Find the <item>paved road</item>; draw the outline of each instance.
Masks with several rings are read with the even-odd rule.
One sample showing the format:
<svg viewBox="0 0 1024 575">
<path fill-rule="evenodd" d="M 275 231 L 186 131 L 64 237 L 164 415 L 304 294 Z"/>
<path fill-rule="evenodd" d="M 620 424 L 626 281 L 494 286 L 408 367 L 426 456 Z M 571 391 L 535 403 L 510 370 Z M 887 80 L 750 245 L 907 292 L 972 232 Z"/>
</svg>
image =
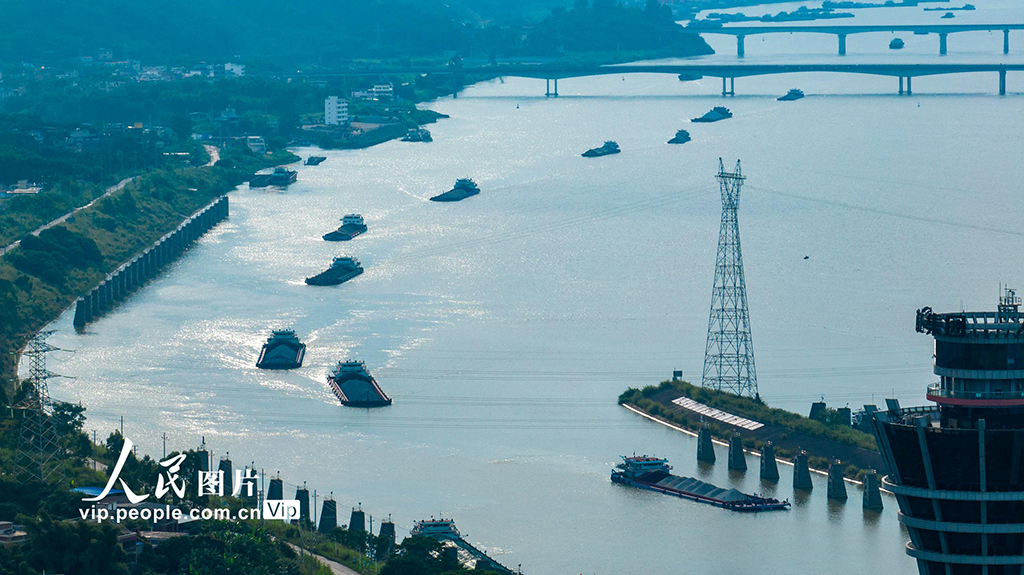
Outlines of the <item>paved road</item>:
<svg viewBox="0 0 1024 575">
<path fill-rule="evenodd" d="M 293 544 L 289 543 L 287 544 L 297 553 L 306 553 L 311 555 L 330 568 L 334 575 L 360 575 L 359 573 L 341 564 L 321 556 L 311 553 L 307 550 L 304 550 Z"/>
<path fill-rule="evenodd" d="M 219 153 L 219 149 L 215 146 L 207 144 L 203 144 L 204 147 L 207 152 L 210 159 L 203 167 L 209 167 L 214 165 L 220 158 Z"/>
<path fill-rule="evenodd" d="M 66 221 L 77 212 L 92 206 L 98 201 L 122 189 L 135 178 L 133 176 L 122 180 L 117 184 L 108 188 L 104 194 L 84 205 L 76 208 L 61 216 L 43 225 L 30 233 L 37 236 L 43 231 Z M 17 247 L 20 243 L 20 239 L 9 245 L 0 249 L 0 256 Z"/>
</svg>

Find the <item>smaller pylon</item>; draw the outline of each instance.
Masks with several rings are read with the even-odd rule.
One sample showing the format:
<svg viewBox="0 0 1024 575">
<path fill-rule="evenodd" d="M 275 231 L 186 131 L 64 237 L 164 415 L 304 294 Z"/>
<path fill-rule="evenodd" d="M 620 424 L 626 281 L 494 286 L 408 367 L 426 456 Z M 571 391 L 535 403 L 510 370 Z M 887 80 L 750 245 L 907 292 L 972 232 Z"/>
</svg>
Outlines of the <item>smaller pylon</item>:
<svg viewBox="0 0 1024 575">
<path fill-rule="evenodd" d="M 698 435 L 697 457 L 698 461 L 702 461 L 710 463 L 714 463 L 716 459 L 713 442 L 710 430 L 706 425 L 699 430 Z"/>
<path fill-rule="evenodd" d="M 884 507 L 882 498 L 880 493 L 879 480 L 875 470 L 870 470 L 863 476 L 863 497 L 862 502 L 864 510 L 881 511 Z"/>
<path fill-rule="evenodd" d="M 747 468 L 741 437 L 737 434 L 730 438 L 728 467 L 730 470 L 745 471 Z"/>
<path fill-rule="evenodd" d="M 780 476 L 772 442 L 768 441 L 763 444 L 761 452 L 760 473 L 760 479 L 768 481 L 778 481 Z"/>
<path fill-rule="evenodd" d="M 829 467 L 827 489 L 827 498 L 840 501 L 846 501 L 848 496 L 845 484 L 842 465 L 839 460 L 833 460 Z"/>
<path fill-rule="evenodd" d="M 805 451 L 800 451 L 794 459 L 793 489 L 809 491 L 813 490 L 813 485 L 809 468 L 808 456 Z"/>
</svg>

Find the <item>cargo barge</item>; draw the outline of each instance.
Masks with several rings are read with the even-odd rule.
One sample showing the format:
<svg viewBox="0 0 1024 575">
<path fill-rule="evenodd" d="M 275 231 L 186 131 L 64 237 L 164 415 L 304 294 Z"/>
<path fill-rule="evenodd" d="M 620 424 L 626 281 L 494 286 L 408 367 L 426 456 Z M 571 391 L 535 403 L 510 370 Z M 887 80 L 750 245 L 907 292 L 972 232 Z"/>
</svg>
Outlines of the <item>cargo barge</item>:
<svg viewBox="0 0 1024 575">
<path fill-rule="evenodd" d="M 332 262 L 331 266 L 326 270 L 314 276 L 305 279 L 306 285 L 323 286 L 338 285 L 363 273 L 363 269 L 357 259 L 353 257 L 335 257 Z"/>
<path fill-rule="evenodd" d="M 261 369 L 272 369 L 283 370 L 301 367 L 306 347 L 297 337 L 292 329 L 286 330 L 274 330 L 271 336 L 264 345 L 255 366 Z"/>
<path fill-rule="evenodd" d="M 328 382 L 335 395 L 344 406 L 370 408 L 388 406 L 392 404 L 392 400 L 381 388 L 366 368 L 365 363 L 361 361 L 350 360 L 343 362 L 339 362 L 328 378 Z"/>
<path fill-rule="evenodd" d="M 259 188 L 271 186 L 286 186 L 297 181 L 297 172 L 293 170 L 289 170 L 283 167 L 276 167 L 272 173 L 266 174 L 256 174 L 251 177 L 249 183 L 249 188 Z"/>
<path fill-rule="evenodd" d="M 347 214 L 342 219 L 342 225 L 337 230 L 322 236 L 325 241 L 347 241 L 367 231 L 367 227 L 361 214 Z"/>
<path fill-rule="evenodd" d="M 479 187 L 472 179 L 466 178 L 461 178 L 457 180 L 453 189 L 428 199 L 431 201 L 440 202 L 453 202 L 462 200 L 480 193 Z"/>
<path fill-rule="evenodd" d="M 790 509 L 790 502 L 743 493 L 735 489 L 724 489 L 693 478 L 671 475 L 667 459 L 635 455 L 622 457 L 623 463 L 616 465 L 611 474 L 611 482 L 658 492 L 739 512 L 755 512 Z"/>
</svg>

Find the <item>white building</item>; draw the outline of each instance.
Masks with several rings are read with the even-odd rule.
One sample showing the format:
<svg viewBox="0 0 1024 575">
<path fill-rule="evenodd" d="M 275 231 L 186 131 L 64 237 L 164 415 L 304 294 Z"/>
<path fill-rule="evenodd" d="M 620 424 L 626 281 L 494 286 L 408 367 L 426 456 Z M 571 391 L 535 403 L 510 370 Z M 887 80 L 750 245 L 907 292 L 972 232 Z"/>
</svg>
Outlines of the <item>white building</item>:
<svg viewBox="0 0 1024 575">
<path fill-rule="evenodd" d="M 248 147 L 254 154 L 263 155 L 266 153 L 266 144 L 263 138 L 259 136 L 247 136 L 246 143 Z"/>
<path fill-rule="evenodd" d="M 226 78 L 227 77 L 241 77 L 245 75 L 245 65 L 232 63 L 225 63 L 224 68 Z"/>
<path fill-rule="evenodd" d="M 378 100 L 382 98 L 391 99 L 393 98 L 393 83 L 388 83 L 375 85 L 372 90 L 374 95 L 374 99 Z"/>
<path fill-rule="evenodd" d="M 336 96 L 330 96 L 325 101 L 324 116 L 325 120 L 324 123 L 328 125 L 344 125 L 349 123 L 348 105 L 347 101 Z"/>
</svg>

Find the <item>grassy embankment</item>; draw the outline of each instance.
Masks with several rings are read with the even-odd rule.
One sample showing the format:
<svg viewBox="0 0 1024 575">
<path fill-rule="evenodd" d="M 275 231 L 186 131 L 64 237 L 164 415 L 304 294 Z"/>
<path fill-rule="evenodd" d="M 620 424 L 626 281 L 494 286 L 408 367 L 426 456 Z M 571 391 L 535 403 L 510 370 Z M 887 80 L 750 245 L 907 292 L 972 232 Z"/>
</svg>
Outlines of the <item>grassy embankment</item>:
<svg viewBox="0 0 1024 575">
<path fill-rule="evenodd" d="M 155 171 L 141 176 L 120 191 L 79 212 L 71 221 L 45 231 L 38 237 L 26 236 L 21 245 L 0 259 L 0 377 L 6 384 L 1 388 L 9 398 L 15 381 L 17 353 L 35 332 L 57 317 L 81 295 L 96 285 L 112 270 L 144 249 L 214 198 L 230 191 L 257 169 L 297 160 L 294 155 L 284 151 L 261 158 L 229 150 L 218 166 Z"/>
<path fill-rule="evenodd" d="M 866 470 L 863 461 L 873 459 L 877 448 L 873 436 L 842 424 L 827 424 L 778 408 L 773 408 L 758 400 L 704 388 L 681 381 L 665 381 L 658 385 L 641 389 L 631 388 L 622 393 L 617 401 L 621 404 L 629 405 L 657 418 L 695 432 L 706 424 L 714 437 L 727 442 L 736 429 L 706 418 L 702 423 L 700 418 L 679 409 L 670 401 L 684 395 L 705 405 L 766 424 L 762 432 L 749 434 L 742 438 L 744 447 L 749 450 L 760 450 L 765 441 L 772 440 L 777 456 L 791 461 L 800 448 L 808 452 L 810 467 L 827 471 L 831 457 L 839 457 L 845 464 L 844 473 L 847 477 L 856 478 Z M 860 466 L 849 462 L 861 462 Z"/>
</svg>

